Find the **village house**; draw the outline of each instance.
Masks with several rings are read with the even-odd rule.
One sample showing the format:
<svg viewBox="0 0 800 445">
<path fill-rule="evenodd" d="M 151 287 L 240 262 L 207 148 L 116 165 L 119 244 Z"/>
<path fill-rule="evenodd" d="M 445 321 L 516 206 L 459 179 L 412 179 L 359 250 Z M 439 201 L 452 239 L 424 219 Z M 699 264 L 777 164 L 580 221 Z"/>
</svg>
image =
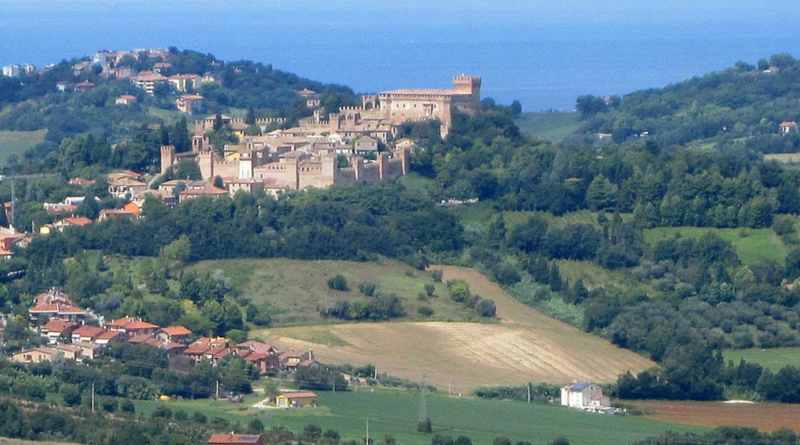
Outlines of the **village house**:
<svg viewBox="0 0 800 445">
<path fill-rule="evenodd" d="M 188 114 L 193 114 L 198 112 L 202 110 L 203 100 L 203 96 L 196 94 L 187 94 L 183 95 L 176 99 L 175 104 L 178 111 Z"/>
<path fill-rule="evenodd" d="M 131 95 L 121 95 L 115 100 L 115 104 L 118 105 L 129 105 L 134 103 L 138 100 L 135 96 Z"/>
<path fill-rule="evenodd" d="M 602 389 L 597 385 L 590 382 L 582 382 L 574 381 L 573 383 L 561 388 L 561 405 L 578 409 L 602 411 L 606 408 L 610 408 L 611 405 L 609 397 L 602 395 Z"/>
<path fill-rule="evenodd" d="M 187 343 L 192 333 L 190 330 L 182 326 L 172 326 L 168 327 L 162 328 L 155 333 L 156 337 L 162 340 L 162 341 L 176 343 L 180 344 Z"/>
<path fill-rule="evenodd" d="M 95 326 L 84 325 L 76 329 L 72 332 L 71 337 L 72 342 L 94 342 L 99 336 L 105 332 L 105 330 L 99 327 Z"/>
<path fill-rule="evenodd" d="M 127 176 L 119 177 L 113 177 L 109 174 L 108 181 L 108 193 L 114 197 L 122 199 L 129 199 L 134 196 L 138 192 L 143 191 L 147 189 L 147 184 Z"/>
<path fill-rule="evenodd" d="M 98 221 L 103 221 L 111 219 L 124 218 L 134 218 L 136 215 L 132 212 L 127 210 L 121 209 L 104 209 L 99 212 Z"/>
<path fill-rule="evenodd" d="M 780 130 L 781 134 L 785 135 L 797 130 L 798 126 L 797 122 L 793 121 L 785 121 L 780 124 Z"/>
<path fill-rule="evenodd" d="M 145 91 L 145 93 L 151 96 L 154 95 L 155 89 L 157 85 L 168 83 L 168 78 L 159 74 L 152 72 L 141 71 L 138 76 L 130 77 L 131 81 L 139 88 Z"/>
<path fill-rule="evenodd" d="M 49 344 L 53 345 L 70 339 L 72 332 L 80 326 L 78 323 L 57 319 L 51 320 L 40 328 L 40 333 L 47 338 Z"/>
<path fill-rule="evenodd" d="M 14 353 L 12 356 L 12 361 L 19 363 L 39 363 L 48 362 L 61 355 L 62 353 L 54 348 L 46 347 L 39 347 Z"/>
<path fill-rule="evenodd" d="M 265 445 L 261 435 L 244 435 L 229 433 L 231 434 L 213 434 L 208 440 L 208 445 Z"/>
<path fill-rule="evenodd" d="M 41 316 L 47 316 L 50 320 L 55 319 L 59 319 L 76 322 L 83 320 L 89 314 L 86 310 L 79 307 L 74 304 L 68 295 L 53 288 L 47 292 L 37 295 L 34 306 L 29 311 L 30 320 L 38 321 Z"/>
<path fill-rule="evenodd" d="M 292 370 L 296 370 L 298 367 L 307 366 L 315 361 L 313 351 L 290 350 L 280 354 L 280 363 L 281 369 Z"/>
<path fill-rule="evenodd" d="M 276 396 L 276 407 L 281 408 L 308 407 L 314 407 L 318 404 L 316 400 L 317 396 L 314 392 L 286 392 Z"/>
</svg>

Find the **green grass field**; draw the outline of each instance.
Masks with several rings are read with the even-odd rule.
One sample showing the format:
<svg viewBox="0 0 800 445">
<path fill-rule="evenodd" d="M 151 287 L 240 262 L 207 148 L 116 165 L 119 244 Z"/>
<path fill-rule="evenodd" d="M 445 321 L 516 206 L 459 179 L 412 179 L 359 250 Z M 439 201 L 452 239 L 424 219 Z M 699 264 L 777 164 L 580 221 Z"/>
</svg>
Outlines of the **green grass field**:
<svg viewBox="0 0 800 445">
<path fill-rule="evenodd" d="M 734 363 L 738 363 L 742 359 L 750 363 L 758 363 L 764 367 L 776 372 L 781 368 L 790 365 L 800 368 L 800 348 L 773 348 L 769 349 L 753 348 L 752 349 L 736 350 L 726 350 L 722 352 L 725 360 L 733 360 Z"/>
<path fill-rule="evenodd" d="M 560 142 L 569 136 L 580 127 L 579 115 L 575 112 L 541 112 L 537 113 L 524 113 L 516 119 L 516 123 L 522 132 L 547 140 L 554 142 Z"/>
<path fill-rule="evenodd" d="M 426 413 L 432 420 L 434 432 L 456 437 L 462 435 L 470 437 L 477 444 L 490 444 L 496 437 L 507 436 L 514 442 L 523 440 L 533 443 L 546 443 L 563 434 L 573 444 L 626 444 L 668 431 L 706 431 L 701 428 L 624 416 L 611 416 L 585 413 L 558 406 L 507 401 L 493 401 L 433 393 L 426 397 Z M 417 433 L 416 428 L 420 413 L 421 395 L 416 391 L 378 389 L 374 391 L 364 389 L 353 392 L 318 392 L 319 407 L 287 410 L 259 410 L 248 408 L 259 397 L 249 396 L 244 404 L 234 404 L 207 400 L 162 402 L 150 401 L 137 402 L 137 412 L 147 415 L 159 404 L 165 404 L 173 410 L 182 409 L 191 415 L 195 411 L 201 411 L 210 419 L 218 416 L 245 426 L 255 417 L 268 427 L 282 425 L 297 433 L 307 424 L 317 424 L 324 430 L 331 428 L 339 431 L 343 439 L 358 439 L 364 437 L 367 418 L 369 419 L 370 437 L 377 441 L 382 440 L 386 434 L 392 435 L 399 443 L 410 445 L 428 445 L 433 435 Z"/>
<path fill-rule="evenodd" d="M 43 142 L 47 130 L 39 130 L 35 131 L 0 131 L 0 164 L 5 165 L 10 154 L 15 154 L 21 158 L 25 151 Z"/>
<path fill-rule="evenodd" d="M 670 238 L 678 234 L 682 237 L 699 238 L 707 232 L 714 232 L 721 238 L 732 243 L 737 252 L 742 263 L 746 265 L 755 264 L 766 259 L 771 259 L 782 263 L 787 253 L 787 248 L 779 237 L 771 229 L 723 229 L 692 227 L 662 227 L 664 228 L 647 229 L 644 233 L 644 240 L 653 245 L 658 239 Z"/>
<path fill-rule="evenodd" d="M 221 270 L 243 297 L 266 308 L 275 323 L 281 325 L 312 324 L 335 321 L 331 319 L 323 320 L 319 314 L 320 310 L 340 300 L 351 300 L 357 298 L 368 298 L 358 291 L 359 282 L 370 282 L 376 284 L 378 292 L 394 293 L 400 297 L 407 312 L 406 320 L 445 321 L 477 320 L 477 314 L 472 310 L 452 301 L 448 296 L 443 283 L 435 283 L 437 297 L 419 299 L 419 294 L 424 292 L 424 285 L 433 282 L 428 273 L 417 270 L 405 264 L 390 259 L 381 259 L 379 263 L 371 262 L 363 263 L 340 261 L 305 261 L 282 259 L 240 259 L 234 260 L 205 261 L 189 267 L 188 271 L 205 272 Z M 350 290 L 343 292 L 330 289 L 327 284 L 327 280 L 338 274 L 345 276 Z M 433 309 L 433 315 L 429 317 L 420 316 L 417 311 L 422 305 Z"/>
</svg>

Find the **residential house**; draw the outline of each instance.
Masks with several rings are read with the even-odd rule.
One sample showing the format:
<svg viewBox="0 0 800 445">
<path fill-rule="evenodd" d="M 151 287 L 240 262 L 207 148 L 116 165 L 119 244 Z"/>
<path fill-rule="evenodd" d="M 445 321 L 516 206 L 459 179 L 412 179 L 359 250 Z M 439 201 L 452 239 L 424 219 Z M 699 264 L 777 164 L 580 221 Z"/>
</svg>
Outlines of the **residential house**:
<svg viewBox="0 0 800 445">
<path fill-rule="evenodd" d="M 72 342 L 94 342 L 99 336 L 106 331 L 100 327 L 85 325 L 74 330 L 71 335 Z"/>
<path fill-rule="evenodd" d="M 80 178 L 72 178 L 69 182 L 70 185 L 74 185 L 83 188 L 96 184 L 96 182 L 97 181 Z"/>
<path fill-rule="evenodd" d="M 179 74 L 168 77 L 168 81 L 177 91 L 181 92 L 185 92 L 196 89 L 199 86 L 201 78 L 198 74 Z"/>
<path fill-rule="evenodd" d="M 122 331 L 115 331 L 107 330 L 95 337 L 94 343 L 98 345 L 104 346 L 113 343 L 120 343 L 125 341 L 129 337 Z"/>
<path fill-rule="evenodd" d="M 78 323 L 57 319 L 51 320 L 40 328 L 40 333 L 48 339 L 48 343 L 52 345 L 57 344 L 62 341 L 70 339 L 72 332 L 80 326 Z"/>
<path fill-rule="evenodd" d="M 139 200 L 135 200 L 128 202 L 123 208 L 123 210 L 130 212 L 135 216 L 139 216 L 141 212 L 141 208 L 143 204 L 143 201 Z"/>
<path fill-rule="evenodd" d="M 158 348 L 166 352 L 168 358 L 170 358 L 178 355 L 182 355 L 187 348 L 186 344 L 182 344 L 171 342 L 163 342 Z"/>
<path fill-rule="evenodd" d="M 148 95 L 154 95 L 155 88 L 160 84 L 164 84 L 168 82 L 168 78 L 156 73 L 143 71 L 138 74 L 140 75 L 129 78 L 139 88 L 143 89 Z"/>
<path fill-rule="evenodd" d="M 211 184 L 207 184 L 206 186 L 200 189 L 186 189 L 180 193 L 180 201 L 187 199 L 192 199 L 204 196 L 209 196 L 213 198 L 228 195 L 228 191 L 227 190 L 215 187 Z"/>
<path fill-rule="evenodd" d="M 95 358 L 99 356 L 104 346 L 95 343 L 79 342 L 74 342 L 71 346 L 78 348 L 80 352 L 81 358 L 86 358 L 94 360 Z"/>
<path fill-rule="evenodd" d="M 364 136 L 355 140 L 354 149 L 356 154 L 362 154 L 377 153 L 378 149 L 378 141 L 375 139 L 368 136 Z"/>
<path fill-rule="evenodd" d="M 261 435 L 244 435 L 229 433 L 231 434 L 213 434 L 208 440 L 208 445 L 265 445 Z"/>
<path fill-rule="evenodd" d="M 189 339 L 193 332 L 182 326 L 171 326 L 169 327 L 162 328 L 156 332 L 156 337 L 166 342 L 170 342 L 179 344 L 183 344 L 188 343 Z"/>
<path fill-rule="evenodd" d="M 94 83 L 90 82 L 88 80 L 83 82 L 78 83 L 73 86 L 74 91 L 81 92 L 89 91 L 94 89 L 96 85 Z"/>
<path fill-rule="evenodd" d="M 787 122 L 782 122 L 780 125 L 780 131 L 782 135 L 788 134 L 793 131 L 797 131 L 798 126 L 797 122 L 793 121 L 785 121 Z"/>
<path fill-rule="evenodd" d="M 129 316 L 106 323 L 105 328 L 111 331 L 121 331 L 131 337 L 130 343 L 133 339 L 133 337 L 140 336 L 151 337 L 159 328 L 159 326 L 142 321 L 141 319 Z"/>
<path fill-rule="evenodd" d="M 312 392 L 287 392 L 281 394 L 276 397 L 276 407 L 281 408 L 306 407 L 313 407 L 317 405 L 317 400 L 316 402 L 317 395 Z"/>
<path fill-rule="evenodd" d="M 129 199 L 134 196 L 138 192 L 143 191 L 147 189 L 147 184 L 145 183 L 129 177 L 113 178 L 109 174 L 108 183 L 108 192 L 114 197 L 124 199 Z"/>
<path fill-rule="evenodd" d="M 55 319 L 59 319 L 76 322 L 85 318 L 89 314 L 86 310 L 75 305 L 71 300 L 68 294 L 59 291 L 52 287 L 48 292 L 37 295 L 34 306 L 29 310 L 30 320 L 37 321 L 43 315 L 47 316 L 50 320 Z"/>
<path fill-rule="evenodd" d="M 24 350 L 13 354 L 12 361 L 19 363 L 39 363 L 51 361 L 62 354 L 61 352 L 49 347 L 40 347 L 32 349 Z"/>
<path fill-rule="evenodd" d="M 122 218 L 134 218 L 135 214 L 127 210 L 121 209 L 102 209 L 98 217 L 98 221 L 104 221 L 109 219 Z"/>
<path fill-rule="evenodd" d="M 295 370 L 303 364 L 301 363 L 314 361 L 313 351 L 299 351 L 291 350 L 280 354 L 280 369 Z"/>
<path fill-rule="evenodd" d="M 574 381 L 573 383 L 561 388 L 561 405 L 580 409 L 610 407 L 610 399 L 602 394 L 602 389 L 596 384 L 589 382 L 582 382 Z"/>
<path fill-rule="evenodd" d="M 115 100 L 115 104 L 118 105 L 129 105 L 135 103 L 137 100 L 136 96 L 130 95 L 121 95 Z"/>
<path fill-rule="evenodd" d="M 178 111 L 189 114 L 193 114 L 198 112 L 202 110 L 203 100 L 204 99 L 202 95 L 193 94 L 191 95 L 183 95 L 176 99 L 175 104 Z"/>
<path fill-rule="evenodd" d="M 81 361 L 83 358 L 82 353 L 83 349 L 79 347 L 72 344 L 67 344 L 63 345 L 57 345 L 52 347 L 62 354 L 63 358 L 77 361 Z"/>
<path fill-rule="evenodd" d="M 40 227 L 40 233 L 45 234 L 50 233 L 55 230 L 61 232 L 63 232 L 65 228 L 70 227 L 80 227 L 85 226 L 92 223 L 91 219 L 82 216 L 80 217 L 69 217 L 55 222 L 55 223 Z"/>
</svg>

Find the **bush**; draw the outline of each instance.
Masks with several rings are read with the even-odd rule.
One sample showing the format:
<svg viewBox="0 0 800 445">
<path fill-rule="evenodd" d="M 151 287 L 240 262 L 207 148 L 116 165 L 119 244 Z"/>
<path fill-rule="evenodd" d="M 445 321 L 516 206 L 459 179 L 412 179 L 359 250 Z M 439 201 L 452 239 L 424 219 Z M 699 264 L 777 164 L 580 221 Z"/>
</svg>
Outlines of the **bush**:
<svg viewBox="0 0 800 445">
<path fill-rule="evenodd" d="M 329 279 L 327 283 L 329 288 L 334 290 L 343 291 L 347 291 L 349 290 L 346 278 L 341 275 L 337 275 Z"/>
<path fill-rule="evenodd" d="M 478 298 L 474 308 L 481 317 L 494 317 L 496 314 L 496 305 L 493 300 L 489 299 Z"/>
<path fill-rule="evenodd" d="M 377 286 L 373 283 L 367 282 L 361 282 L 358 286 L 359 291 L 366 296 L 367 296 L 371 297 L 375 295 L 376 287 Z"/>
<path fill-rule="evenodd" d="M 417 426 L 417 431 L 423 433 L 431 433 L 432 431 L 432 423 L 430 418 L 426 417 L 425 419 L 419 421 L 418 425 Z"/>
<path fill-rule="evenodd" d="M 135 405 L 131 400 L 127 399 L 123 399 L 120 403 L 120 411 L 125 413 L 129 413 L 131 414 L 135 413 Z"/>
<path fill-rule="evenodd" d="M 442 282 L 443 276 L 443 270 L 439 269 L 436 269 L 431 272 L 431 276 L 434 282 Z"/>
<path fill-rule="evenodd" d="M 431 316 L 434 312 L 430 307 L 424 306 L 419 306 L 418 309 L 418 314 L 427 317 Z"/>
<path fill-rule="evenodd" d="M 110 413 L 116 412 L 119 406 L 118 401 L 112 398 L 104 398 L 100 400 L 100 405 L 103 411 Z"/>
<path fill-rule="evenodd" d="M 434 284 L 430 283 L 426 283 L 424 286 L 424 289 L 427 296 L 430 297 L 434 296 L 435 292 L 436 289 Z"/>
<path fill-rule="evenodd" d="M 76 388 L 70 387 L 63 390 L 63 401 L 66 406 L 71 407 L 80 406 L 82 398 L 80 392 Z"/>
<path fill-rule="evenodd" d="M 208 419 L 207 418 L 203 413 L 198 411 L 199 412 L 194 412 L 192 418 L 195 422 L 199 424 L 203 424 L 207 423 Z"/>
<path fill-rule="evenodd" d="M 162 405 L 157 407 L 156 408 L 152 413 L 151 416 L 153 418 L 158 418 L 171 419 L 173 414 L 170 408 Z"/>
</svg>

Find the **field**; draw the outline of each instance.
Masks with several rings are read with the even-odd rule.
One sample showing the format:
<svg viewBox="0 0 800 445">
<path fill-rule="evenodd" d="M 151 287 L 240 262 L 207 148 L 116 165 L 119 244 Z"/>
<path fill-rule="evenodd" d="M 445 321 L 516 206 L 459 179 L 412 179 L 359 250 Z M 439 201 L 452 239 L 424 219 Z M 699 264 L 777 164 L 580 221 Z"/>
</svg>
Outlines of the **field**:
<svg viewBox="0 0 800 445">
<path fill-rule="evenodd" d="M 394 293 L 400 297 L 410 320 L 456 321 L 477 320 L 477 316 L 473 310 L 461 306 L 445 297 L 436 297 L 420 300 L 418 294 L 424 291 L 424 284 L 433 283 L 428 273 L 419 271 L 405 264 L 389 259 L 364 263 L 341 261 L 305 261 L 282 259 L 243 259 L 233 260 L 204 261 L 190 267 L 189 271 L 206 272 L 221 270 L 243 297 L 252 300 L 255 304 L 266 308 L 276 324 L 286 325 L 330 323 L 336 319 L 323 319 L 320 315 L 320 309 L 326 308 L 340 300 L 351 300 L 355 298 L 367 298 L 358 291 L 359 282 L 370 282 L 376 284 L 379 292 Z M 343 292 L 330 289 L 327 284 L 327 280 L 338 274 L 345 276 L 350 290 Z M 429 317 L 419 316 L 417 311 L 420 306 L 430 307 L 434 314 Z M 447 295 L 443 283 L 436 283 L 436 295 Z"/>
<path fill-rule="evenodd" d="M 547 140 L 554 142 L 560 142 L 569 136 L 580 127 L 579 115 L 575 112 L 542 112 L 538 113 L 524 113 L 516 119 L 516 123 L 522 132 Z"/>
<path fill-rule="evenodd" d="M 548 443 L 561 434 L 566 436 L 572 444 L 625 444 L 668 431 L 704 431 L 702 428 L 674 424 L 627 416 L 609 416 L 590 414 L 551 405 L 504 401 L 493 401 L 431 393 L 426 398 L 426 414 L 431 418 L 435 432 L 456 437 L 460 435 L 468 436 L 477 444 L 490 444 L 496 437 L 507 436 L 514 442 L 524 440 L 533 443 Z M 261 411 L 247 408 L 256 399 L 249 397 L 245 405 L 211 401 L 137 402 L 137 412 L 147 415 L 157 404 L 164 403 L 173 410 L 182 409 L 190 414 L 194 411 L 203 411 L 210 419 L 217 416 L 246 425 L 252 418 L 258 418 L 266 426 L 283 425 L 293 431 L 299 431 L 308 424 L 317 424 L 324 430 L 330 428 L 338 430 L 343 439 L 364 438 L 366 421 L 369 420 L 370 437 L 379 442 L 389 433 L 400 443 L 408 445 L 429 445 L 432 436 L 415 432 L 420 413 L 421 395 L 416 391 L 378 389 L 373 391 L 363 389 L 355 392 L 318 392 L 319 407 L 288 410 L 271 409 Z"/>
<path fill-rule="evenodd" d="M 15 154 L 21 158 L 25 151 L 43 142 L 47 130 L 40 130 L 36 131 L 0 131 L 0 165 L 5 165 L 10 154 Z"/>
<path fill-rule="evenodd" d="M 561 383 L 579 379 L 607 382 L 616 380 L 619 373 L 629 370 L 636 372 L 652 367 L 654 363 L 630 351 L 619 348 L 606 341 L 546 316 L 515 300 L 496 284 L 472 269 L 446 266 L 434 266 L 445 270 L 445 279 L 461 278 L 468 281 L 473 292 L 496 301 L 499 324 L 452 322 L 413 322 L 340 324 L 324 326 L 279 328 L 254 332 L 252 336 L 277 345 L 281 348 L 313 349 L 319 361 L 337 364 L 348 363 L 358 365 L 370 363 L 376 365 L 379 371 L 420 382 L 425 374 L 429 382 L 441 389 L 450 387 L 454 392 L 466 393 L 481 385 L 508 385 L 543 381 Z"/>
<path fill-rule="evenodd" d="M 647 229 L 644 233 L 644 240 L 653 245 L 658 239 L 670 238 L 678 234 L 683 237 L 698 238 L 708 232 L 714 232 L 721 238 L 732 243 L 737 252 L 742 263 L 746 265 L 755 264 L 765 259 L 771 259 L 782 263 L 787 253 L 786 247 L 779 237 L 770 229 L 724 229 L 689 227 L 674 228 L 670 227 Z"/>
<path fill-rule="evenodd" d="M 757 428 L 762 431 L 773 431 L 783 428 L 789 428 L 796 432 L 800 431 L 800 404 L 744 403 L 702 402 L 671 401 L 632 401 L 624 402 L 650 413 L 644 417 L 651 419 L 699 426 L 712 427 L 727 425 Z"/>
<path fill-rule="evenodd" d="M 46 441 L 32 441 L 28 440 L 16 439 L 4 437 L 0 437 L 0 445 L 79 445 L 75 444 L 66 442 Z"/>
<path fill-rule="evenodd" d="M 769 349 L 753 348 L 752 349 L 736 350 L 726 350 L 722 352 L 725 360 L 733 360 L 734 363 L 738 363 L 742 358 L 749 363 L 757 363 L 776 372 L 781 368 L 790 365 L 797 367 L 800 366 L 800 348 L 773 348 Z"/>
</svg>

